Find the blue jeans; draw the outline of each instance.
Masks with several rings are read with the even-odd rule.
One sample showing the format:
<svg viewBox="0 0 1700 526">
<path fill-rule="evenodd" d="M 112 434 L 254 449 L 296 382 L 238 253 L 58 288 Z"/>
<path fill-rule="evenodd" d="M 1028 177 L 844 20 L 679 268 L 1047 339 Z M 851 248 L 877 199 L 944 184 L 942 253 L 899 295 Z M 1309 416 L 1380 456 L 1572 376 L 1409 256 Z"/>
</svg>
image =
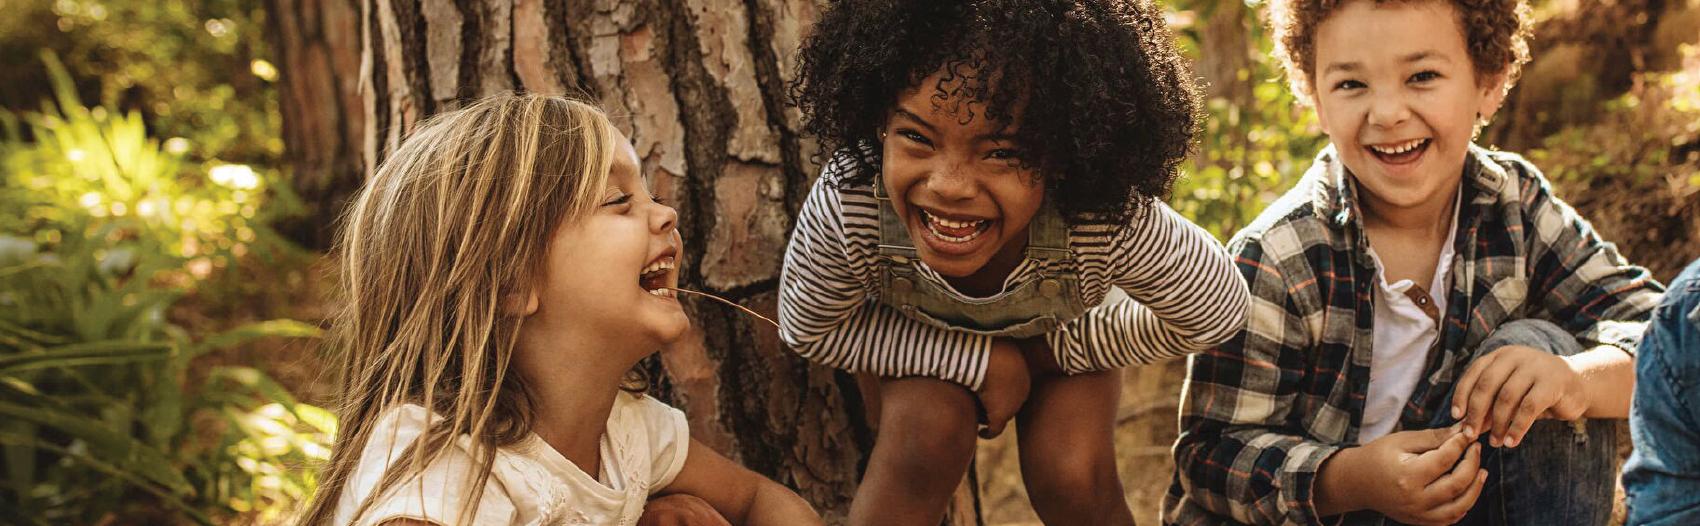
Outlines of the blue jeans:
<svg viewBox="0 0 1700 526">
<path fill-rule="evenodd" d="M 1637 354 L 1635 390 L 1630 415 L 1631 434 L 1635 449 L 1625 466 L 1623 481 L 1628 498 L 1630 525 L 1700 525 L 1700 397 L 1700 353 L 1700 261 L 1695 261 L 1668 288 L 1667 295 L 1655 312 Z"/>
<path fill-rule="evenodd" d="M 1585 420 L 1577 423 L 1545 419 L 1536 421 L 1516 448 L 1496 448 L 1489 445 L 1487 433 L 1481 436 L 1482 466 L 1490 472 L 1476 503 L 1459 525 L 1578 525 L 1591 526 L 1605 524 L 1610 518 L 1614 493 L 1616 436 L 1612 420 Z M 1476 350 L 1472 362 L 1505 345 L 1520 345 L 1549 351 L 1563 357 L 1584 351 L 1572 335 L 1549 321 L 1528 319 L 1509 322 L 1496 329 Z M 1393 524 L 1392 520 L 1373 513 L 1358 512 L 1349 517 L 1346 524 Z M 1446 427 L 1457 422 L 1450 415 L 1451 395 L 1446 396 L 1431 426 Z"/>
</svg>

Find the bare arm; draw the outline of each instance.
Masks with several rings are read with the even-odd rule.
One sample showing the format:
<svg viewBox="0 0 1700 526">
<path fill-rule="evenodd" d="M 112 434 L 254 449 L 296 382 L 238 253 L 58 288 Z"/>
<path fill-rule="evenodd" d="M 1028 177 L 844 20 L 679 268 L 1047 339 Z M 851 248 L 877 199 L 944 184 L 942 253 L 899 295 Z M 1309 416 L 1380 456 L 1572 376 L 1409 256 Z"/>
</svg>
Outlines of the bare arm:
<svg viewBox="0 0 1700 526">
<path fill-rule="evenodd" d="M 692 438 L 684 465 L 676 477 L 661 493 L 685 493 L 703 499 L 731 523 L 752 526 L 779 525 L 822 525 L 820 517 L 807 502 L 787 488 L 737 464 Z"/>
<path fill-rule="evenodd" d="M 1566 358 L 1570 365 L 1582 378 L 1588 404 L 1583 416 L 1591 418 L 1601 418 L 1620 419 L 1628 417 L 1635 378 L 1635 366 L 1633 357 L 1619 348 L 1605 345 Z"/>
</svg>

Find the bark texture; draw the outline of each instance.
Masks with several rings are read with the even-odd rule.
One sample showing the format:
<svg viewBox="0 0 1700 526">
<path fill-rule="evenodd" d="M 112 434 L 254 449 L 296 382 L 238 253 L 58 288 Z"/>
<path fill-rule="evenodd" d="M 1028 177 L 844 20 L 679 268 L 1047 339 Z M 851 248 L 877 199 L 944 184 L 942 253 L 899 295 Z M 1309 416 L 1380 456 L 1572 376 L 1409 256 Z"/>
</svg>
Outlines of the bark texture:
<svg viewBox="0 0 1700 526">
<path fill-rule="evenodd" d="M 358 188 L 362 177 L 361 143 L 364 131 L 364 117 L 358 88 L 360 60 L 360 13 L 358 0 L 265 0 L 267 30 L 281 74 L 278 84 L 283 132 L 288 164 L 292 172 L 292 186 L 308 209 L 306 215 L 279 226 L 285 235 L 309 248 L 328 249 L 335 229 L 331 220 Z"/>
</svg>

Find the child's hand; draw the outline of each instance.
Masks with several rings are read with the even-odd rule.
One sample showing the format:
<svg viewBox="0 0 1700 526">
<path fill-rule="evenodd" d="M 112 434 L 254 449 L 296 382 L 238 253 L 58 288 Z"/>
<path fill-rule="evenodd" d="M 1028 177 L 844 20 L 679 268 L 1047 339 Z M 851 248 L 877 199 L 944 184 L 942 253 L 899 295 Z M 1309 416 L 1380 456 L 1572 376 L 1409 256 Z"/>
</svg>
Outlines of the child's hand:
<svg viewBox="0 0 1700 526">
<path fill-rule="evenodd" d="M 647 502 L 642 515 L 637 526 L 730 526 L 729 522 L 706 501 L 701 498 L 686 494 L 676 493 L 654 498 Z"/>
<path fill-rule="evenodd" d="M 1016 340 L 1017 346 L 1021 349 L 1026 365 L 1033 376 L 1045 376 L 1062 375 L 1066 372 L 1057 362 L 1050 346 L 1044 336 L 1037 336 Z"/>
<path fill-rule="evenodd" d="M 1342 490 L 1344 495 L 1355 495 L 1356 502 L 1348 502 L 1336 512 L 1366 509 L 1378 511 L 1402 523 L 1419 525 L 1456 523 L 1472 508 L 1485 483 L 1487 472 L 1479 468 L 1481 447 L 1455 427 L 1399 432 L 1389 434 L 1356 448 L 1343 449 L 1330 458 L 1324 468 L 1349 471 L 1333 480 L 1344 481 L 1339 488 L 1330 491 Z"/>
<path fill-rule="evenodd" d="M 1454 418 L 1460 418 L 1472 440 L 1481 433 L 1490 431 L 1490 445 L 1515 447 L 1536 419 L 1542 417 L 1570 420 L 1582 417 L 1589 405 L 1582 375 L 1572 367 L 1570 360 L 1533 348 L 1513 345 L 1499 348 L 1471 364 L 1460 379 L 1454 391 L 1451 411 Z"/>
<path fill-rule="evenodd" d="M 978 393 L 985 415 L 984 427 L 980 432 L 981 438 L 992 438 L 1001 434 L 1008 423 L 1025 402 L 1031 387 L 1031 376 L 1022 352 L 1014 339 L 994 337 L 983 383 Z"/>
</svg>

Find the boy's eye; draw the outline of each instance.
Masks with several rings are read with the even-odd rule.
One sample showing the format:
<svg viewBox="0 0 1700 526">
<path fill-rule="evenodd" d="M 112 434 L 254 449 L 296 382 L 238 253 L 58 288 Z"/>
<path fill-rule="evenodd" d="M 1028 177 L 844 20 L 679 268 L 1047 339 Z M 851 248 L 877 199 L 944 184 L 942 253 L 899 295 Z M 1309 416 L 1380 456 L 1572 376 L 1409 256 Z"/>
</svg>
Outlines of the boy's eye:
<svg viewBox="0 0 1700 526">
<path fill-rule="evenodd" d="M 1440 77 L 1439 73 L 1431 70 L 1423 71 L 1415 74 L 1410 77 L 1409 82 L 1418 83 L 1437 79 Z"/>
<path fill-rule="evenodd" d="M 1020 159 L 1020 155 L 1018 151 L 1011 149 L 998 149 L 990 151 L 987 157 L 990 159 L 1011 161 Z"/>
<path fill-rule="evenodd" d="M 1335 84 L 1334 89 L 1337 90 L 1347 90 L 1360 89 L 1366 87 L 1365 83 L 1355 80 L 1344 80 Z"/>
<path fill-rule="evenodd" d="M 650 198 L 654 203 L 663 205 L 667 204 L 666 200 L 659 196 L 651 194 Z"/>
</svg>

